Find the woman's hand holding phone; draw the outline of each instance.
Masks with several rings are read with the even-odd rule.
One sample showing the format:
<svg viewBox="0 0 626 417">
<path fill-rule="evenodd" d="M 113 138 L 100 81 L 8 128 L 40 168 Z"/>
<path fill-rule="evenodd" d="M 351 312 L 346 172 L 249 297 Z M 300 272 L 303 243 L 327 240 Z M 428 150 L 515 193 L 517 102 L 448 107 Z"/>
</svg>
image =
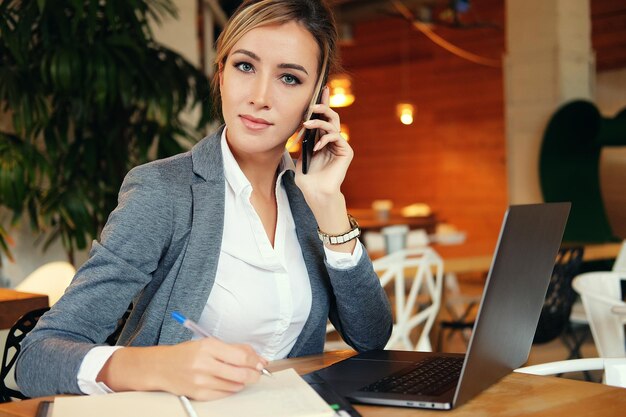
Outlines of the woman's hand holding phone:
<svg viewBox="0 0 626 417">
<path fill-rule="evenodd" d="M 340 119 L 338 114 L 329 107 L 329 89 L 325 87 L 322 93 L 321 103 L 313 106 L 312 111 L 319 118 L 312 118 L 303 123 L 305 129 L 310 130 L 319 129 L 319 137 L 313 149 L 314 153 L 309 162 L 307 175 L 302 174 L 302 156 L 298 162 L 297 167 L 296 183 L 305 194 L 310 193 L 332 194 L 340 191 L 340 187 L 344 179 L 353 156 L 353 150 L 340 133 Z"/>
<path fill-rule="evenodd" d="M 305 129 L 319 129 L 319 138 L 313 149 L 314 153 L 309 162 L 308 171 L 306 175 L 302 173 L 302 156 L 298 162 L 295 180 L 313 213 L 320 229 L 329 234 L 343 234 L 351 228 L 347 215 L 345 199 L 340 190 L 354 153 L 347 141 L 340 135 L 340 119 L 338 114 L 329 107 L 329 89 L 325 87 L 322 94 L 321 103 L 313 106 L 312 111 L 320 117 L 308 120 L 304 124 Z M 332 250 L 344 252 L 352 252 L 356 241 L 351 241 L 341 245 L 333 245 Z"/>
</svg>

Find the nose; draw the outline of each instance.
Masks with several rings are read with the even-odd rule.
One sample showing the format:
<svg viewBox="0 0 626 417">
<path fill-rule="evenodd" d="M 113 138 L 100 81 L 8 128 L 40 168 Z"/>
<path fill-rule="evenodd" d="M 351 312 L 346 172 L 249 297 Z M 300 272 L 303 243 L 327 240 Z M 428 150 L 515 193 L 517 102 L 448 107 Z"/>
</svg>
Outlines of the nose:
<svg viewBox="0 0 626 417">
<path fill-rule="evenodd" d="M 253 84 L 251 93 L 250 98 L 250 104 L 251 104 L 258 108 L 264 108 L 268 109 L 271 108 L 271 81 L 268 77 L 258 76 Z"/>
</svg>

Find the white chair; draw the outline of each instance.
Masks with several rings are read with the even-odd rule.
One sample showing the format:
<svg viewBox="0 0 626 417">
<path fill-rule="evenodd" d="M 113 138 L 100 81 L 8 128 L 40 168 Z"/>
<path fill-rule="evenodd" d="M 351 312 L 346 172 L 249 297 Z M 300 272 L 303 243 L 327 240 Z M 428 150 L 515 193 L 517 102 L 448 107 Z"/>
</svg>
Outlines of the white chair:
<svg viewBox="0 0 626 417">
<path fill-rule="evenodd" d="M 386 348 L 401 348 L 409 350 L 432 351 L 429 335 L 440 308 L 443 280 L 443 262 L 439 255 L 431 248 L 421 247 L 400 250 L 374 261 L 374 268 L 379 274 L 382 287 L 393 284 L 394 288 L 394 324 L 392 334 Z M 421 325 L 421 331 L 415 344 L 411 341 L 411 332 Z"/>
<path fill-rule="evenodd" d="M 576 359 L 552 362 L 524 367 L 516 369 L 515 372 L 539 375 L 552 375 L 571 372 L 579 372 L 597 370 L 604 370 L 604 384 L 619 387 L 626 387 L 626 358 L 586 358 L 584 359 Z"/>
<path fill-rule="evenodd" d="M 574 359 L 547 363 L 520 368 L 516 372 L 544 375 L 561 374 L 561 373 L 600 370 L 604 371 L 603 380 L 604 384 L 620 387 L 626 387 L 626 351 L 624 331 L 624 325 L 626 321 L 626 304 L 621 299 L 621 281 L 626 279 L 626 272 L 608 271 L 606 272 L 592 272 L 580 274 L 573 280 L 572 285 L 574 289 L 580 296 L 598 353 L 600 357 L 596 358 Z"/>
<path fill-rule="evenodd" d="M 409 350 L 432 351 L 429 334 L 440 310 L 443 278 L 443 261 L 433 249 L 426 247 L 400 250 L 373 261 L 373 267 L 378 274 L 383 287 L 393 284 L 394 302 L 392 306 L 394 317 L 392 334 L 385 348 L 391 348 Z M 326 341 L 325 350 L 333 350 L 347 347 L 342 342 Z M 411 341 L 411 332 L 421 325 L 421 331 L 415 344 Z M 330 322 L 327 326 L 327 334 L 336 331 Z"/>
<path fill-rule="evenodd" d="M 589 323 L 585 309 L 581 299 L 580 299 L 573 303 L 569 319 L 571 325 L 580 326 L 585 326 L 589 325 Z M 612 267 L 612 271 L 619 271 L 626 272 L 626 240 L 624 240 L 621 246 L 620 251 Z M 574 343 L 582 344 L 582 339 L 580 340 L 575 340 Z"/>
<path fill-rule="evenodd" d="M 59 261 L 48 263 L 38 268 L 29 275 L 20 283 L 14 288 L 18 291 L 48 295 L 50 307 L 57 302 L 69 285 L 75 274 L 76 270 L 73 265 L 68 262 Z"/>
<path fill-rule="evenodd" d="M 618 313 L 620 309 L 626 308 L 626 304 L 621 297 L 621 281 L 626 279 L 626 272 L 608 271 L 610 272 L 591 272 L 578 275 L 573 281 L 572 285 L 575 291 L 580 295 L 591 330 L 594 342 L 598 351 L 599 356 L 605 358 L 626 357 L 624 324 L 626 323 L 626 315 Z"/>
<path fill-rule="evenodd" d="M 626 241 L 625 239 L 622 243 L 620 250 L 612 268 L 613 271 L 626 271 Z"/>
</svg>

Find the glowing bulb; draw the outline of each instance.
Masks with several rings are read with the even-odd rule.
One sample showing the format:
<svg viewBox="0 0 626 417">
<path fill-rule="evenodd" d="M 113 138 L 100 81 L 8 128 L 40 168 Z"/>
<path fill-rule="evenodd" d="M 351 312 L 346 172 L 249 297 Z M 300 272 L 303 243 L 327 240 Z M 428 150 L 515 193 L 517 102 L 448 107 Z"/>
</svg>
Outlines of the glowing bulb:
<svg viewBox="0 0 626 417">
<path fill-rule="evenodd" d="M 338 75 L 333 77 L 329 80 L 330 96 L 330 107 L 346 107 L 350 105 L 355 101 L 355 97 L 352 93 L 351 88 L 351 79 L 345 75 Z"/>
<path fill-rule="evenodd" d="M 401 122 L 405 125 L 409 125 L 413 123 L 414 119 L 413 115 L 414 113 L 414 106 L 408 103 L 402 103 L 397 105 L 397 113 L 399 117 Z"/>
</svg>

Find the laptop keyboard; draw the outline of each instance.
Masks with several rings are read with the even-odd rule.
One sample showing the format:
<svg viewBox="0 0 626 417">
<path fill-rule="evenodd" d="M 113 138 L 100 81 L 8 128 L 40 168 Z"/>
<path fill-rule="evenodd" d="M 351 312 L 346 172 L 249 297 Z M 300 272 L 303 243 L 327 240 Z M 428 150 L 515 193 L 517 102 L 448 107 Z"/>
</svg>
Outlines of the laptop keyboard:
<svg viewBox="0 0 626 417">
<path fill-rule="evenodd" d="M 422 395 L 439 395 L 456 385 L 463 365 L 464 358 L 452 357 L 430 357 L 422 360 L 415 365 L 401 370 L 395 373 L 385 377 L 358 390 L 360 391 Z"/>
</svg>

